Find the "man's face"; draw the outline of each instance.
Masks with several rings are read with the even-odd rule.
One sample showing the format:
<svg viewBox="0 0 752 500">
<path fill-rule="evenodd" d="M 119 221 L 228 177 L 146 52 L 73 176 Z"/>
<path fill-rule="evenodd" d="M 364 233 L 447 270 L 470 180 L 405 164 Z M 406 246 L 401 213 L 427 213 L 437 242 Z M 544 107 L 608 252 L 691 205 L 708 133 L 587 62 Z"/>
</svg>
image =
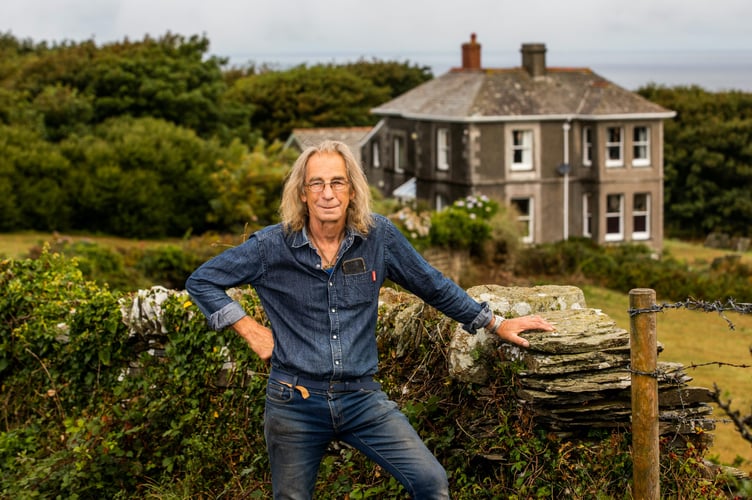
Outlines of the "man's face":
<svg viewBox="0 0 752 500">
<path fill-rule="evenodd" d="M 348 180 L 345 161 L 338 153 L 317 153 L 309 158 L 306 169 L 305 188 L 300 200 L 307 204 L 310 219 L 319 223 L 330 222 L 345 222 L 347 209 L 351 200 L 355 197 Z M 312 183 L 319 183 L 324 182 L 323 191 L 315 192 L 308 186 Z M 331 183 L 333 181 L 346 184 L 342 191 L 335 190 Z"/>
</svg>

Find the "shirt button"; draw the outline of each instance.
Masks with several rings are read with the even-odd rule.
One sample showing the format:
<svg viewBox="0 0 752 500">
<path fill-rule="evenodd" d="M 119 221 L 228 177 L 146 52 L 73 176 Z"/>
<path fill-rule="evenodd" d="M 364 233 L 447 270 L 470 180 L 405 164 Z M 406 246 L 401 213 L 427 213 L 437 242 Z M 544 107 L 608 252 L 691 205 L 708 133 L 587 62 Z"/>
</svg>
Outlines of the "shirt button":
<svg viewBox="0 0 752 500">
<path fill-rule="evenodd" d="M 329 284 L 329 286 L 333 286 L 334 285 L 331 281 Z"/>
<path fill-rule="evenodd" d="M 332 338 L 333 339 L 337 340 L 335 339 L 337 339 L 337 335 L 333 335 Z"/>
<path fill-rule="evenodd" d="M 339 365 L 340 363 L 338 359 L 336 362 L 335 360 L 335 365 Z"/>
<path fill-rule="evenodd" d="M 337 309 L 333 308 L 331 310 L 332 313 L 336 312 L 336 310 Z"/>
</svg>

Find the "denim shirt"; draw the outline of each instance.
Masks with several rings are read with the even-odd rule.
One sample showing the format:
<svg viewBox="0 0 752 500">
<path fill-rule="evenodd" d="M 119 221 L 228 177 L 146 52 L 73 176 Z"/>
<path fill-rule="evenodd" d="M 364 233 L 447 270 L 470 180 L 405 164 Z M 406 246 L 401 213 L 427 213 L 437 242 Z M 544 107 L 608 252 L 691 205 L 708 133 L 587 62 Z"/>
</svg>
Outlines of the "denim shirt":
<svg viewBox="0 0 752 500">
<path fill-rule="evenodd" d="M 375 225 L 366 236 L 348 229 L 340 248 L 334 268 L 328 272 L 321 267 L 321 259 L 310 243 L 305 231 L 286 233 L 281 224 L 267 227 L 255 233 L 241 245 L 227 250 L 203 264 L 187 280 L 185 288 L 208 319 L 210 327 L 217 330 L 230 326 L 246 315 L 241 306 L 225 293 L 227 288 L 248 284 L 254 286 L 271 324 L 274 342 L 271 366 L 295 375 L 324 380 L 344 380 L 372 375 L 377 371 L 378 357 L 375 333 L 378 311 L 379 290 L 386 278 L 400 285 L 443 313 L 462 324 L 465 330 L 472 333 L 490 323 L 493 314 L 487 304 L 475 301 L 460 287 L 426 262 L 388 218 L 374 214 Z"/>
</svg>

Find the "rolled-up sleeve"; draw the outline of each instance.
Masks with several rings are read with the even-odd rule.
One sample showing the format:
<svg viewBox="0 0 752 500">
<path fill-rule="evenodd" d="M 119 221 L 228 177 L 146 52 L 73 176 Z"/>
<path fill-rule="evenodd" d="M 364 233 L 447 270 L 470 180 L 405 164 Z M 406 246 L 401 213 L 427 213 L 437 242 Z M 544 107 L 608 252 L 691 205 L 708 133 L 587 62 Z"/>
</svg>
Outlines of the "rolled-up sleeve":
<svg viewBox="0 0 752 500">
<path fill-rule="evenodd" d="M 217 311 L 208 316 L 208 323 L 210 327 L 215 330 L 220 330 L 232 325 L 247 315 L 241 305 L 237 301 L 232 301 Z"/>
<path fill-rule="evenodd" d="M 462 325 L 464 330 L 471 334 L 475 334 L 477 330 L 483 328 L 490 323 L 493 317 L 493 312 L 490 308 L 487 302 L 481 302 L 481 310 L 475 318 L 471 323 Z"/>
<path fill-rule="evenodd" d="M 206 262 L 193 272 L 186 282 L 186 289 L 192 299 L 206 317 L 211 328 L 218 330 L 228 327 L 247 315 L 241 305 L 227 294 L 227 289 L 252 283 L 258 276 L 261 268 L 258 249 L 258 242 L 252 237 L 239 246 L 227 250 Z"/>
</svg>

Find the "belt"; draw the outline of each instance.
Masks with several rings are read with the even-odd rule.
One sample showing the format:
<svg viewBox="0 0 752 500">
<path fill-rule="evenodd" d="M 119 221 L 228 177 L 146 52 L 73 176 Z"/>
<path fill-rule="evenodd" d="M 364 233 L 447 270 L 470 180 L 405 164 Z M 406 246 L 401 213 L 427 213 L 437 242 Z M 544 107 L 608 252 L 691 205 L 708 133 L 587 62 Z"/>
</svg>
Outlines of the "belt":
<svg viewBox="0 0 752 500">
<path fill-rule="evenodd" d="M 317 380 L 290 374 L 274 368 L 272 368 L 269 377 L 290 387 L 298 389 L 306 397 L 308 390 L 314 390 L 332 392 L 343 392 L 363 390 L 379 390 L 382 386 L 370 376 L 354 379 L 333 381 Z"/>
</svg>

